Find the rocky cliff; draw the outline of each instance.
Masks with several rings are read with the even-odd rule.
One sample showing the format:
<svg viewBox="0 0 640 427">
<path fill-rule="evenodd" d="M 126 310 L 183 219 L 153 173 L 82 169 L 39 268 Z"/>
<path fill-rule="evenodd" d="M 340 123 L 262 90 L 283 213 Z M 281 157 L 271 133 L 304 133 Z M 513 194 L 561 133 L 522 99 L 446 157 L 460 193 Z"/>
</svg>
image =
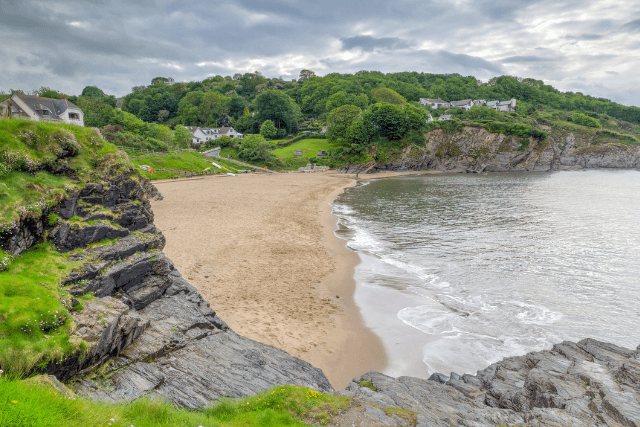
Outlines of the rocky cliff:
<svg viewBox="0 0 640 427">
<path fill-rule="evenodd" d="M 564 131 L 554 131 L 544 140 L 531 137 L 526 139 L 508 135 L 492 133 L 481 127 L 465 126 L 461 131 L 449 133 L 439 128 L 426 134 L 426 144 L 422 147 L 409 147 L 399 156 L 390 161 L 351 165 L 341 170 L 348 173 L 371 173 L 385 171 L 437 170 L 455 172 L 488 172 L 577 170 L 591 168 L 640 168 L 640 145 L 612 144 L 594 145 L 593 139 L 580 134 Z"/>
</svg>

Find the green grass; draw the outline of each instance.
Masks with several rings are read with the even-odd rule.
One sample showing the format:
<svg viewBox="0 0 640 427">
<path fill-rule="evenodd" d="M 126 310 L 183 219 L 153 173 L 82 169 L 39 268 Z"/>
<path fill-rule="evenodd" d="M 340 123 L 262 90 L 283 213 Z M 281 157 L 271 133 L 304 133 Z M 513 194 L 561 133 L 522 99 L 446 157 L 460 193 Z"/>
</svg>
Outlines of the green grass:
<svg viewBox="0 0 640 427">
<path fill-rule="evenodd" d="M 27 120 L 14 120 L 0 119 L 0 192 L 0 232 L 12 229 L 20 218 L 40 216 L 45 207 L 55 205 L 79 185 L 90 180 L 98 180 L 107 173 L 121 173 L 130 166 L 125 156 L 117 155 L 117 150 L 115 146 L 103 140 L 94 130 L 73 125 L 58 124 L 35 122 Z M 39 170 L 45 164 L 56 166 L 65 163 L 75 171 L 76 182 L 61 175 L 55 175 Z M 66 151 L 71 156 L 57 160 Z"/>
<path fill-rule="evenodd" d="M 295 158 L 294 151 L 297 150 L 302 150 L 302 156 L 308 159 L 313 157 L 317 157 L 319 150 L 327 150 L 330 146 L 330 145 L 327 139 L 319 139 L 307 138 L 296 142 L 286 147 L 279 148 L 272 150 L 272 153 L 278 157 L 285 159 L 288 158 Z"/>
<path fill-rule="evenodd" d="M 154 173 L 152 174 L 141 169 L 140 170 L 141 175 L 149 179 L 157 180 L 158 179 L 164 179 L 184 175 L 160 171 L 156 169 L 168 169 L 197 172 L 203 172 L 206 168 L 210 171 L 223 174 L 228 172 L 235 173 L 239 173 L 238 168 L 242 169 L 241 165 L 234 162 L 220 162 L 215 158 L 209 158 L 197 152 L 184 152 L 176 155 L 169 155 L 165 156 L 153 155 L 138 157 L 131 160 L 136 166 L 147 165 L 154 169 Z M 226 168 L 221 170 L 211 164 L 212 161 Z"/>
<path fill-rule="evenodd" d="M 366 387 L 374 391 L 377 391 L 377 389 L 370 380 L 364 380 L 359 382 L 360 387 Z"/>
<path fill-rule="evenodd" d="M 325 395 L 303 387 L 287 386 L 279 386 L 250 398 L 231 400 L 224 400 L 210 407 L 195 411 L 180 409 L 168 403 L 146 399 L 141 399 L 125 404 L 115 404 L 97 403 L 78 397 L 70 398 L 54 387 L 34 385 L 34 381 L 24 382 L 0 377 L 0 426 L 9 427 L 37 426 L 42 427 L 103 427 L 111 423 L 111 427 L 194 427 L 198 426 L 209 427 L 250 427 L 303 426 L 308 425 L 299 420 L 313 421 L 322 425 L 330 421 L 331 417 L 350 405 L 351 398 Z"/>
<path fill-rule="evenodd" d="M 59 288 L 59 283 L 78 263 L 68 262 L 65 255 L 59 254 L 50 243 L 43 243 L 32 248 L 12 261 L 5 271 L 0 272 L 0 368 L 8 373 L 19 374 L 29 372 L 35 367 L 45 367 L 50 361 L 59 360 L 79 349 L 80 343 L 69 343 L 69 334 L 72 322 L 69 315 L 70 295 Z"/>
</svg>

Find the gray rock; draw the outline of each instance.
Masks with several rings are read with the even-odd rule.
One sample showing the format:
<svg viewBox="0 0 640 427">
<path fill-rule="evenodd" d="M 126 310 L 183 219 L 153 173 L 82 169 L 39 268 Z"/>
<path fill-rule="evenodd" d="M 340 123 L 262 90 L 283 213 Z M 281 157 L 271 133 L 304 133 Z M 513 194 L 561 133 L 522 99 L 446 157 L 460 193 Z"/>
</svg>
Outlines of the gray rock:
<svg viewBox="0 0 640 427">
<path fill-rule="evenodd" d="M 530 353 L 524 356 L 507 358 L 481 371 L 475 376 L 466 374 L 459 377 L 453 374 L 444 384 L 436 379 L 431 381 L 408 377 L 393 378 L 373 371 L 354 379 L 355 384 L 363 380 L 371 381 L 378 390 L 377 395 L 387 395 L 393 402 L 392 406 L 418 412 L 418 425 L 441 426 L 451 425 L 472 426 L 519 425 L 552 426 L 640 426 L 640 352 L 591 339 L 586 339 L 577 343 L 567 342 L 555 345 L 552 350 Z M 368 393 L 360 393 L 357 397 L 367 402 Z"/>
<path fill-rule="evenodd" d="M 384 425 L 391 426 L 397 426 L 406 425 L 408 424 L 396 416 L 395 417 L 389 416 L 382 410 L 378 408 L 369 405 L 365 405 L 364 415 L 370 418 L 374 421 Z"/>
</svg>

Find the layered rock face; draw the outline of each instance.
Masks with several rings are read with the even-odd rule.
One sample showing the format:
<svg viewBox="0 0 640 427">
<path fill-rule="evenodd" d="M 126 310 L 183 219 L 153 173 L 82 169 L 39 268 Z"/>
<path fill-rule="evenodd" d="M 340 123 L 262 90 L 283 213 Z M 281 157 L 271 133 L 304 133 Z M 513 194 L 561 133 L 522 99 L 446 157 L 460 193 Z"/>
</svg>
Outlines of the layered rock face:
<svg viewBox="0 0 640 427">
<path fill-rule="evenodd" d="M 77 326 L 70 340 L 83 340 L 91 345 L 87 355 L 67 358 L 63 363 L 49 365 L 48 372 L 60 379 L 75 383 L 78 392 L 101 400 L 112 401 L 128 400 L 151 394 L 170 399 L 182 406 L 196 408 L 224 396 L 236 397 L 254 394 L 279 384 L 294 384 L 328 392 L 334 391 L 322 371 L 280 350 L 242 337 L 231 331 L 193 286 L 184 280 L 171 261 L 163 255 L 164 236 L 154 225 L 148 196 L 160 197 L 154 187 L 137 177 L 121 176 L 107 182 L 90 184 L 51 211 L 60 216 L 53 228 L 48 225 L 47 216 L 23 223 L 2 244 L 17 254 L 46 237 L 61 252 L 70 252 L 69 260 L 81 262 L 82 268 L 73 272 L 62 284 L 75 297 L 92 292 L 96 298 L 86 303 L 81 313 L 71 312 Z"/>
<path fill-rule="evenodd" d="M 352 165 L 342 170 L 348 173 L 371 173 L 387 171 L 434 170 L 457 172 L 492 172 L 576 170 L 592 168 L 640 168 L 640 146 L 632 146 L 620 144 L 591 145 L 591 141 L 581 139 L 572 133 L 564 134 L 551 134 L 544 142 L 533 138 L 523 139 L 518 137 L 492 133 L 483 128 L 466 126 L 461 132 L 447 133 L 439 128 L 426 134 L 426 146 L 417 153 L 405 152 L 401 158 L 389 162 Z"/>
<path fill-rule="evenodd" d="M 418 413 L 418 426 L 464 426 L 471 427 L 504 425 L 551 426 L 640 426 L 640 345 L 635 351 L 589 339 L 577 343 L 567 342 L 555 345 L 551 351 L 534 352 L 520 357 L 511 357 L 490 366 L 476 375 L 435 374 L 428 380 L 409 377 L 394 378 L 375 372 L 370 372 L 356 379 L 339 395 L 348 395 L 381 407 L 397 407 Z M 385 417 L 382 425 L 402 425 L 402 421 Z M 370 381 L 377 391 L 358 385 L 363 381 Z M 374 416 L 371 423 L 382 421 Z"/>
</svg>

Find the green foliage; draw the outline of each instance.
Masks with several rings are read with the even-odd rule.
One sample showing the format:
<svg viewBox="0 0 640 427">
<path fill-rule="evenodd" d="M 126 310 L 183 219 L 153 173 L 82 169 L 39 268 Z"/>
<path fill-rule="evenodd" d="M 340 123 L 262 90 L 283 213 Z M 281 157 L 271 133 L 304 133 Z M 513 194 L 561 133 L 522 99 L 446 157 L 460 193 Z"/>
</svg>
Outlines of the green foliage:
<svg viewBox="0 0 640 427">
<path fill-rule="evenodd" d="M 285 127 L 289 133 L 297 130 L 298 124 L 299 108 L 290 96 L 281 91 L 275 90 L 268 90 L 258 95 L 255 99 L 254 103 L 255 107 L 258 112 L 256 116 L 259 123 L 263 123 L 266 120 L 271 120 L 278 129 Z"/>
<path fill-rule="evenodd" d="M 193 411 L 182 409 L 161 400 L 141 399 L 117 405 L 95 402 L 79 397 L 71 399 L 42 379 L 20 381 L 4 377 L 0 379 L 0 422 L 3 426 L 76 427 L 102 427 L 109 424 L 113 427 L 160 427 L 212 426 L 223 427 L 259 427 L 304 426 L 311 422 L 326 424 L 341 411 L 349 407 L 352 398 L 321 394 L 307 388 L 289 385 L 277 387 L 249 398 L 223 400 L 208 407 Z"/>
<path fill-rule="evenodd" d="M 579 112 L 574 112 L 571 117 L 571 121 L 580 125 L 593 128 L 602 128 L 601 124 L 597 120 Z"/>
<path fill-rule="evenodd" d="M 48 215 L 48 222 L 49 226 L 53 226 L 58 221 L 59 217 L 60 216 L 54 213 L 52 213 Z"/>
<path fill-rule="evenodd" d="M 364 380 L 359 382 L 360 387 L 366 387 L 374 391 L 377 391 L 377 389 L 373 384 L 372 382 L 367 380 Z"/>
<path fill-rule="evenodd" d="M 402 105 L 406 103 L 406 99 L 395 91 L 391 89 L 384 87 L 379 87 L 371 91 L 371 95 L 374 100 L 379 103 L 386 103 L 398 105 Z"/>
<path fill-rule="evenodd" d="M 265 140 L 262 135 L 248 135 L 243 138 L 238 150 L 239 157 L 246 161 L 258 161 L 265 162 L 271 159 L 273 155 L 271 152 L 271 144 Z"/>
<path fill-rule="evenodd" d="M 407 125 L 402 107 L 396 105 L 384 103 L 378 103 L 371 106 L 372 120 L 373 124 L 378 130 L 379 135 L 384 138 L 395 140 L 401 139 L 407 130 Z"/>
<path fill-rule="evenodd" d="M 523 138 L 533 137 L 543 140 L 548 136 L 546 132 L 526 124 L 518 123 L 489 122 L 483 125 L 487 130 L 493 133 L 501 133 L 507 135 L 514 135 Z"/>
<path fill-rule="evenodd" d="M 344 105 L 332 110 L 327 119 L 327 138 L 333 142 L 338 142 L 347 140 L 347 133 L 350 127 L 361 114 L 361 110 L 359 107 L 352 105 Z"/>
<path fill-rule="evenodd" d="M 260 135 L 262 135 L 265 139 L 269 140 L 270 139 L 274 139 L 278 137 L 278 131 L 271 120 L 265 120 L 262 124 L 260 128 Z"/>
</svg>

